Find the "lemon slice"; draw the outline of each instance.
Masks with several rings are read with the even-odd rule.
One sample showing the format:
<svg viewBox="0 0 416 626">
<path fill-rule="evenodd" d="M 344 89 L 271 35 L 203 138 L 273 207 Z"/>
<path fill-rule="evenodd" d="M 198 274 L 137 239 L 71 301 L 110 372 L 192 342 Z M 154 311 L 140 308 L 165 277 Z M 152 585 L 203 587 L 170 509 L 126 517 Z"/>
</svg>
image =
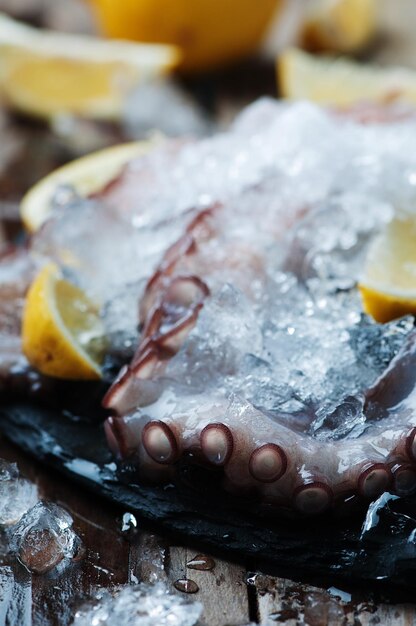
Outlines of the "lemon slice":
<svg viewBox="0 0 416 626">
<path fill-rule="evenodd" d="M 363 65 L 344 59 L 317 57 L 296 49 L 290 49 L 283 53 L 278 61 L 278 77 L 281 95 L 290 99 L 308 99 L 323 104 L 347 107 L 359 102 L 370 101 L 384 103 L 394 99 L 410 103 L 416 104 L 416 72 L 412 70 L 403 68 L 382 68 L 377 66 Z"/>
<path fill-rule="evenodd" d="M 307 48 L 314 51 L 342 52 L 344 53 L 357 51 L 369 43 L 376 30 L 376 21 L 377 11 L 376 0 L 309 0 L 305 5 L 306 15 L 301 36 L 302 44 Z"/>
<path fill-rule="evenodd" d="M 90 0 L 99 25 L 107 36 L 146 42 L 164 42 L 179 46 L 183 54 L 181 69 L 190 72 L 198 72 L 210 70 L 248 55 L 257 48 L 268 26 L 276 13 L 282 8 L 283 0 L 177 0 Z"/>
<path fill-rule="evenodd" d="M 411 218 L 401 218 L 397 217 L 386 227 L 385 231 L 374 240 L 369 250 L 363 275 L 359 284 L 364 306 L 364 310 L 379 322 L 385 322 L 402 316 L 406 314 L 416 314 L 416 220 Z"/>
<path fill-rule="evenodd" d="M 17 22 L 0 13 L 0 92 L 3 98 L 10 106 L 32 115 L 48 118 L 61 113 L 77 114 L 100 119 L 116 119 L 120 117 L 125 96 L 141 81 L 162 74 L 175 66 L 180 58 L 179 50 L 173 46 L 131 43 L 120 41 L 109 41 L 96 38 L 36 29 Z"/>
<path fill-rule="evenodd" d="M 65 379 L 82 380 L 91 380 L 101 378 L 100 362 L 104 349 L 104 333 L 97 309 L 79 288 L 63 279 L 57 265 L 49 264 L 42 269 L 30 287 L 25 304 L 22 328 L 22 338 L 23 350 L 30 364 L 40 372 L 49 376 Z"/>
<path fill-rule="evenodd" d="M 86 197 L 101 190 L 119 174 L 125 165 L 136 157 L 146 153 L 162 139 L 156 138 L 147 142 L 135 142 L 114 146 L 91 154 L 71 162 L 56 170 L 41 180 L 29 190 L 22 200 L 20 206 L 20 214 L 25 227 L 31 232 L 36 231 L 49 216 L 52 210 L 52 200 L 57 189 L 64 184 L 73 188 L 81 197 Z"/>
</svg>

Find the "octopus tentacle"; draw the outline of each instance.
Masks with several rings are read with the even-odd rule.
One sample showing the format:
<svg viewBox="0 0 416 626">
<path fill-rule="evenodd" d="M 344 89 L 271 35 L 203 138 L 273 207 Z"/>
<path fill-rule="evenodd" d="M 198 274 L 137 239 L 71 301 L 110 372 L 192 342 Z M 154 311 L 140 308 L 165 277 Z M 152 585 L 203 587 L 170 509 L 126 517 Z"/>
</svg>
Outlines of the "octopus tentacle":
<svg viewBox="0 0 416 626">
<path fill-rule="evenodd" d="M 295 432 L 266 413 L 238 400 L 228 403 L 224 398 L 212 396 L 188 396 L 188 408 L 182 406 L 175 395 L 172 403 L 168 392 L 162 393 L 154 403 L 129 416 L 117 418 L 115 433 L 113 421 L 108 436 L 113 449 L 117 447 L 122 456 L 141 446 L 155 462 L 174 466 L 180 456 L 192 451 L 193 459 L 203 459 L 213 467 L 222 468 L 224 475 L 224 486 L 234 492 L 244 493 L 254 488 L 265 501 L 278 505 L 292 503 L 293 508 L 303 514 L 317 514 L 331 508 L 335 502 L 355 495 L 365 500 L 374 499 L 386 490 L 392 490 L 401 495 L 412 493 L 416 487 L 416 415 L 410 411 L 412 391 L 396 406 L 392 406 L 389 381 L 403 371 L 404 366 L 412 366 L 416 353 L 415 333 L 412 333 L 394 362 L 367 396 L 377 397 L 377 403 L 387 415 L 381 420 L 369 420 L 367 429 L 359 438 L 326 443 L 326 454 L 322 455 L 322 443 L 301 432 Z M 415 421 L 406 428 L 402 425 L 408 414 Z"/>
<path fill-rule="evenodd" d="M 143 324 L 147 318 L 150 312 L 164 296 L 166 284 L 170 285 L 168 279 L 173 276 L 174 272 L 178 271 L 178 267 L 186 267 L 188 272 L 192 272 L 192 264 L 190 260 L 196 253 L 199 245 L 214 235 L 214 231 L 209 222 L 213 212 L 219 208 L 219 204 L 213 207 L 202 211 L 197 214 L 187 227 L 184 234 L 167 251 L 158 267 L 148 281 L 140 305 L 140 319 Z"/>
<path fill-rule="evenodd" d="M 125 413 L 141 404 L 146 404 L 157 395 L 159 387 L 155 381 L 163 374 L 167 360 L 179 349 L 192 329 L 197 319 L 198 314 L 209 291 L 205 283 L 195 276 L 178 276 L 170 281 L 160 303 L 149 312 L 149 318 L 146 322 L 140 343 L 130 366 L 123 369 L 121 373 L 103 399 L 104 407 L 113 409 L 120 413 Z"/>
<path fill-rule="evenodd" d="M 389 488 L 400 495 L 411 493 L 416 489 L 416 426 L 404 429 L 397 417 L 407 414 L 410 394 L 397 406 L 392 407 L 390 388 L 384 381 L 396 375 L 395 368 L 389 368 L 377 389 L 377 401 L 380 407 L 387 405 L 390 417 L 370 422 L 368 430 L 357 439 L 327 443 L 325 456 L 319 441 L 312 439 L 305 434 L 293 431 L 268 415 L 246 404 L 244 410 L 243 426 L 236 417 L 243 410 L 239 404 L 227 404 L 221 398 L 200 401 L 198 396 L 189 398 L 189 410 L 177 413 L 163 394 L 154 404 L 129 417 L 117 418 L 118 429 L 127 431 L 122 441 L 134 442 L 132 448 L 143 446 L 150 457 L 160 464 L 174 465 L 181 455 L 191 450 L 195 459 L 202 458 L 214 467 L 222 468 L 224 475 L 224 486 L 233 491 L 246 492 L 250 489 L 256 489 L 263 499 L 274 504 L 291 503 L 295 510 L 303 514 L 318 514 L 332 507 L 334 502 L 355 495 L 365 499 L 373 499 Z M 413 363 L 416 347 L 413 333 L 394 362 L 401 370 L 403 363 Z M 124 455 L 123 446 L 118 443 L 119 452 Z M 110 444 L 115 447 L 110 433 Z M 146 432 L 153 433 L 150 439 Z"/>
<path fill-rule="evenodd" d="M 332 274 L 320 261 L 322 243 L 310 236 L 311 231 L 326 233 L 326 220 L 331 219 L 339 200 L 324 202 L 312 200 L 290 214 L 276 207 L 265 215 L 273 219 L 258 227 L 259 236 L 252 236 L 257 205 L 251 203 L 270 182 L 264 173 L 261 181 L 251 181 L 254 191 L 248 202 L 243 190 L 236 197 L 222 196 L 222 202 L 196 213 L 173 245 L 169 247 L 147 283 L 140 307 L 141 339 L 133 360 L 110 390 L 104 403 L 121 417 L 107 427 L 110 446 L 120 454 L 134 456 L 140 470 L 151 462 L 179 472 L 183 463 L 198 463 L 212 469 L 230 491 L 250 496 L 254 491 L 262 502 L 307 515 L 316 515 L 351 501 L 366 503 L 388 489 L 401 495 L 413 492 L 416 485 L 416 333 L 405 324 L 376 359 L 370 360 L 364 339 L 368 336 L 372 346 L 388 335 L 366 319 L 345 323 L 340 292 L 353 289 L 354 277 L 345 275 L 347 287 L 314 286 L 323 274 L 335 285 Z M 335 353 L 321 358 L 317 328 L 324 331 L 333 317 L 331 332 L 347 336 L 338 344 L 348 355 L 340 366 Z M 348 233 L 358 249 L 372 227 L 365 224 Z M 334 227 L 347 228 L 351 214 L 341 201 Z M 227 308 L 221 299 L 229 285 L 238 295 Z M 276 253 L 280 224 L 288 235 L 283 246 Z M 320 287 L 331 305 L 321 312 Z M 285 357 L 294 345 L 294 364 L 287 358 L 289 376 L 285 370 Z M 216 334 L 216 314 L 224 321 L 222 333 Z M 317 327 L 304 323 L 307 307 Z M 332 243 L 337 256 L 346 245 L 343 237 L 341 244 Z M 317 381 L 318 390 L 306 390 L 308 379 Z M 308 374 L 322 363 L 323 377 Z M 291 306 L 291 279 L 295 284 L 293 313 Z M 246 327 L 253 326 L 256 332 L 244 334 Z M 275 303 L 286 311 L 280 317 Z M 353 362 L 356 372 L 346 371 Z"/>
</svg>

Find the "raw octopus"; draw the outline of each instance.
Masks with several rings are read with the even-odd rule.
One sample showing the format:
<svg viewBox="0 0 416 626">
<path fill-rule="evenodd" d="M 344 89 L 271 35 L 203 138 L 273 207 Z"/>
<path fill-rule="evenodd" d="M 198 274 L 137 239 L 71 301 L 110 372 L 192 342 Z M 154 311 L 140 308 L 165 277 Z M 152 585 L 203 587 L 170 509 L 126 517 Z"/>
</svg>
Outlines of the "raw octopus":
<svg viewBox="0 0 416 626">
<path fill-rule="evenodd" d="M 104 424 L 109 447 L 120 460 L 135 464 L 140 479 L 172 482 L 183 464 L 200 466 L 220 476 L 224 489 L 274 509 L 306 515 L 345 509 L 352 503 L 372 500 L 387 490 L 405 496 L 416 491 L 416 333 L 411 316 L 381 326 L 363 314 L 356 284 L 369 243 L 391 218 L 414 210 L 416 161 L 411 148 L 416 137 L 416 122 L 409 116 L 382 115 L 382 124 L 367 125 L 304 103 L 282 105 L 264 99 L 243 113 L 228 133 L 200 141 L 166 142 L 133 163 L 101 193 L 87 200 L 73 198 L 70 206 L 59 206 L 55 215 L 31 241 L 31 259 L 53 258 L 92 296 L 103 302 L 103 317 L 109 331 L 111 350 L 120 354 L 119 338 L 123 336 L 122 358 L 125 363 L 102 401 L 111 414 Z M 103 235 L 85 245 L 85 239 L 99 228 Z M 68 264 L 68 249 L 78 262 Z"/>
</svg>

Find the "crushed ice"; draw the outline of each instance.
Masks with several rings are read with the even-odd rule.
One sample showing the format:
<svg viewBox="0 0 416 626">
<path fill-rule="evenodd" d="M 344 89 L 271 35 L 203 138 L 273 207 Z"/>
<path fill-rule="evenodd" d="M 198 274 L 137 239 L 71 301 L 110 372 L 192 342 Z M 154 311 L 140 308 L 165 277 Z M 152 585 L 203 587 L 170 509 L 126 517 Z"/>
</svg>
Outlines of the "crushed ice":
<svg viewBox="0 0 416 626">
<path fill-rule="evenodd" d="M 35 485 L 19 475 L 19 472 L 16 464 L 0 460 L 0 528 L 6 528 L 19 522 L 22 517 L 31 507 L 35 505 L 38 499 L 37 489 Z"/>
<path fill-rule="evenodd" d="M 188 135 L 204 135 L 211 129 L 207 117 L 191 96 L 184 91 L 176 82 L 163 77 L 162 79 L 156 79 L 149 81 L 145 81 L 135 89 L 126 100 L 124 108 L 124 123 L 129 137 L 140 139 L 147 137 L 150 131 L 155 129 L 159 132 L 172 137 Z"/>
<path fill-rule="evenodd" d="M 92 599 L 79 609 L 76 613 L 73 626 L 111 626 L 115 623 L 119 626 L 179 626 L 195 626 L 202 612 L 202 605 L 198 602 L 191 601 L 181 595 L 169 593 L 166 587 L 161 582 L 154 585 L 142 583 L 137 585 L 121 587 L 110 590 L 100 590 L 96 592 Z"/>
<path fill-rule="evenodd" d="M 84 270 L 90 266 L 96 282 L 107 281 L 107 293 L 150 273 L 169 243 L 175 240 L 183 224 L 180 218 L 190 211 L 219 202 L 238 202 L 252 211 L 262 209 L 258 227 L 274 228 L 278 210 L 282 207 L 288 215 L 300 207 L 316 206 L 321 211 L 336 214 L 349 226 L 348 234 L 325 218 L 318 233 L 317 244 L 327 251 L 335 248 L 341 232 L 343 249 L 349 249 L 361 231 L 370 230 L 379 219 L 386 219 L 393 209 L 413 210 L 416 191 L 413 181 L 416 164 L 413 152 L 415 124 L 407 123 L 368 127 L 337 119 L 311 104 L 279 104 L 271 100 L 262 100 L 247 109 L 237 120 L 229 132 L 197 142 L 166 142 L 130 164 L 124 176 L 123 191 L 111 190 L 96 202 L 71 201 L 70 211 L 61 211 L 35 239 L 34 251 L 54 256 L 76 271 L 77 263 Z M 252 234 L 252 221 L 245 223 L 243 235 Z M 260 199 L 260 206 L 252 203 L 256 196 Z M 245 194 L 254 189 L 254 198 Z"/>
<path fill-rule="evenodd" d="M 416 122 L 412 120 L 366 126 L 334 115 L 310 103 L 286 104 L 263 98 L 241 114 L 229 131 L 197 142 L 189 140 L 164 142 L 127 166 L 120 185 L 116 182 L 100 197 L 86 201 L 71 200 L 69 210 L 64 205 L 35 237 L 31 250 L 38 256 L 51 256 L 100 303 L 113 352 L 127 354 L 137 344 L 137 305 L 146 283 L 170 244 L 176 241 L 196 211 L 220 202 L 227 208 L 212 218 L 220 233 L 206 248 L 201 261 L 212 295 L 183 348 L 169 364 L 165 382 L 175 392 L 195 394 L 212 387 L 229 398 L 232 393 L 279 419 L 298 414 L 302 429 L 319 438 L 357 436 L 366 428 L 363 412 L 363 389 L 372 385 L 391 358 L 398 352 L 413 324 L 411 319 L 378 326 L 362 315 L 356 287 L 369 241 L 394 215 L 399 218 L 416 210 Z"/>
</svg>

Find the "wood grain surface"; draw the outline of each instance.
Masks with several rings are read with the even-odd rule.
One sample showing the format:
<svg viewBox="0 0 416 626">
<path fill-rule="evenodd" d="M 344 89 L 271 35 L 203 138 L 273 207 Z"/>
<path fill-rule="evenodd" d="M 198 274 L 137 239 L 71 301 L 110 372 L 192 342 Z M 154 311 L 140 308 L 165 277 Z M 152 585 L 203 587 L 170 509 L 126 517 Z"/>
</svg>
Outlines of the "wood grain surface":
<svg viewBox="0 0 416 626">
<path fill-rule="evenodd" d="M 69 566 L 62 574 L 30 575 L 16 564 L 5 573 L 8 578 L 15 576 L 14 589 L 0 579 L 0 625 L 19 626 L 65 626 L 71 623 L 75 611 L 81 600 L 97 588 L 129 583 L 163 581 L 174 593 L 183 593 L 175 588 L 177 581 L 187 580 L 197 584 L 198 591 L 192 596 L 202 603 L 204 608 L 201 623 L 205 626 L 243 626 L 251 621 L 263 624 L 326 626 L 346 625 L 351 626 L 389 625 L 408 626 L 416 624 L 416 607 L 412 605 L 390 605 L 373 602 L 364 591 L 351 595 L 344 590 L 316 588 L 289 580 L 267 576 L 259 572 L 249 572 L 244 567 L 213 557 L 213 570 L 199 571 L 187 566 L 199 555 L 194 549 L 169 543 L 166 539 L 139 527 L 125 537 L 121 531 L 123 511 L 109 505 L 74 486 L 65 479 L 36 464 L 3 438 L 0 442 L 0 458 L 17 461 L 23 473 L 38 485 L 41 496 L 64 506 L 73 516 L 75 529 L 82 539 L 87 550 L 84 560 Z M 5 615 L 16 615 L 16 606 L 19 622 L 5 622 Z"/>
</svg>

